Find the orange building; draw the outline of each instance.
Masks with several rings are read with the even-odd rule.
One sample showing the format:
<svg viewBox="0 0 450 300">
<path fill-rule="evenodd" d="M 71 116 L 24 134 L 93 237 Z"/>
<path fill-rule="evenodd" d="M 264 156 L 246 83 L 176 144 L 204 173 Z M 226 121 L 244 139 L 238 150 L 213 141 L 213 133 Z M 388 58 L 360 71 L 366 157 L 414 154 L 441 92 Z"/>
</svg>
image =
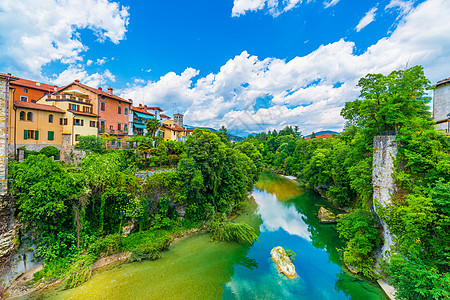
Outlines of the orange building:
<svg viewBox="0 0 450 300">
<path fill-rule="evenodd" d="M 28 102 L 36 102 L 45 95 L 50 94 L 56 91 L 58 87 L 56 86 L 38 82 L 21 78 L 18 79 L 10 83 L 10 92 L 12 96 L 13 100 L 17 101 Z M 12 76 L 9 72 L 7 75 Z"/>
<path fill-rule="evenodd" d="M 59 89 L 56 95 L 69 94 L 81 96 L 89 101 L 92 105 L 92 109 L 91 113 L 98 115 L 98 134 L 105 133 L 119 137 L 127 137 L 128 133 L 128 126 L 130 112 L 132 103 L 131 99 L 126 100 L 118 96 L 113 94 L 113 89 L 109 87 L 106 93 L 101 87 L 95 88 L 86 85 L 79 82 L 79 80 L 76 80 L 72 83 Z"/>
</svg>

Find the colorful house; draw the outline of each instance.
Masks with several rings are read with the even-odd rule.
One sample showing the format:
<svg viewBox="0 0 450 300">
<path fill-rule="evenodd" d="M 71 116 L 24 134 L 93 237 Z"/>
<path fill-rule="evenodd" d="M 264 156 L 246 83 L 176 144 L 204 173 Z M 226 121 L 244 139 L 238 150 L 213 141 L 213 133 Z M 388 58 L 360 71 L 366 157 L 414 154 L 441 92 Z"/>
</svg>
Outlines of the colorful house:
<svg viewBox="0 0 450 300">
<path fill-rule="evenodd" d="M 12 82 L 10 87 L 13 100 L 17 101 L 28 102 L 37 102 L 41 98 L 46 95 L 53 93 L 59 88 L 56 86 L 34 81 L 21 78 L 17 78 L 19 79 L 13 82 Z"/>
<path fill-rule="evenodd" d="M 163 123 L 160 129 L 162 133 L 162 136 L 165 141 L 185 141 L 188 134 L 193 131 L 193 129 L 191 130 L 186 128 L 183 123 L 183 115 L 181 114 L 174 114 L 174 120 L 168 119 L 163 121 Z"/>
<path fill-rule="evenodd" d="M 9 107 L 8 134 L 9 154 L 14 156 L 17 152 L 17 148 L 25 146 L 27 150 L 39 151 L 46 146 L 54 146 L 61 150 L 63 127 L 58 121 L 65 116 L 65 111 L 54 106 L 40 104 L 31 102 L 15 101 L 10 101 Z"/>
<path fill-rule="evenodd" d="M 92 110 L 87 113 L 97 116 L 98 129 L 96 134 L 106 133 L 120 138 L 128 136 L 129 128 L 128 130 L 129 114 L 131 109 L 132 101 L 131 99 L 126 100 L 118 96 L 113 94 L 113 89 L 109 87 L 106 93 L 101 87 L 95 88 L 80 83 L 78 79 L 72 83 L 59 89 L 55 95 L 61 95 L 66 94 L 75 95 L 80 98 L 87 99 L 91 105 L 92 103 Z"/>
<path fill-rule="evenodd" d="M 74 146 L 78 141 L 80 136 L 94 135 L 98 135 L 98 116 L 94 112 L 93 103 L 86 94 L 81 93 L 77 90 L 67 90 L 63 91 L 60 91 L 54 94 L 45 96 L 38 101 L 38 104 L 47 105 L 45 106 L 55 107 L 63 111 L 65 115 L 59 116 L 60 117 L 54 122 L 62 126 L 63 134 L 69 137 L 68 144 Z"/>
<path fill-rule="evenodd" d="M 133 135 L 143 135 L 147 132 L 146 127 L 146 123 L 151 119 L 156 119 L 155 115 L 153 113 L 147 112 L 141 105 L 138 107 L 132 107 L 131 112 L 129 118 L 129 130 L 128 135 L 132 136 Z"/>
</svg>

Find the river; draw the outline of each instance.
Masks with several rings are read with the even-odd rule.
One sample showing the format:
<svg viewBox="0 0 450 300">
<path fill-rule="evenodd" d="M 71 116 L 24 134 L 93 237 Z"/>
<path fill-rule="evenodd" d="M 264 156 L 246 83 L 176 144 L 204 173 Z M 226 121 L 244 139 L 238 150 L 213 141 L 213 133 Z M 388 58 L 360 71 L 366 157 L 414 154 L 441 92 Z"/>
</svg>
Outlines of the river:
<svg viewBox="0 0 450 300">
<path fill-rule="evenodd" d="M 328 203 L 312 191 L 299 188 L 295 182 L 281 177 L 265 174 L 255 186 L 251 203 L 235 221 L 246 221 L 259 232 L 259 240 L 250 246 L 223 242 L 210 242 L 209 234 L 198 234 L 175 242 L 160 259 L 153 261 L 145 261 L 123 265 L 96 275 L 89 281 L 79 287 L 61 292 L 52 292 L 46 295 L 46 299 L 233 299 L 368 299 L 388 299 L 378 285 L 347 272 L 343 266 L 337 249 L 344 247 L 339 239 L 334 225 L 318 223 L 317 214 L 320 206 L 330 207 Z M 295 252 L 296 256 L 294 263 L 298 275 L 292 280 L 278 272 L 275 264 L 270 257 L 270 250 L 276 246 L 282 246 Z"/>
</svg>

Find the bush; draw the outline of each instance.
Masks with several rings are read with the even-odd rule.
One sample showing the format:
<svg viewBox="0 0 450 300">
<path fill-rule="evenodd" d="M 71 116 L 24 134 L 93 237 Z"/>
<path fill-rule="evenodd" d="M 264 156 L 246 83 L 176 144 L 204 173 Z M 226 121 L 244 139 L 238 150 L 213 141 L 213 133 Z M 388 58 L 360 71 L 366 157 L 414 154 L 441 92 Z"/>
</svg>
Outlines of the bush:
<svg viewBox="0 0 450 300">
<path fill-rule="evenodd" d="M 76 147 L 80 149 L 87 150 L 98 153 L 103 153 L 106 149 L 104 141 L 100 136 L 90 135 L 92 136 L 80 136 L 77 144 Z"/>
<path fill-rule="evenodd" d="M 59 159 L 60 154 L 60 150 L 57 147 L 53 146 L 45 146 L 40 150 L 39 154 L 42 154 L 48 157 L 54 157 L 55 159 Z"/>
</svg>

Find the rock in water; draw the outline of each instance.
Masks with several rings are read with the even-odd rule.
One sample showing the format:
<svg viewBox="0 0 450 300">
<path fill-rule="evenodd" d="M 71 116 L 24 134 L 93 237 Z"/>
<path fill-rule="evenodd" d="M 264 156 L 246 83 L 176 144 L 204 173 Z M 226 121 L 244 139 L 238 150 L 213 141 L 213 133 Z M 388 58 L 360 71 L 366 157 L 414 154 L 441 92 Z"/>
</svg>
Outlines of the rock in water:
<svg viewBox="0 0 450 300">
<path fill-rule="evenodd" d="M 291 261 L 285 250 L 281 246 L 277 246 L 271 250 L 271 256 L 272 260 L 276 263 L 278 267 L 287 277 L 292 278 L 296 275 L 295 267 Z"/>
<path fill-rule="evenodd" d="M 323 223 L 336 223 L 336 218 L 335 214 L 331 212 L 323 207 L 321 207 L 318 213 L 318 217 L 320 222 Z"/>
</svg>

